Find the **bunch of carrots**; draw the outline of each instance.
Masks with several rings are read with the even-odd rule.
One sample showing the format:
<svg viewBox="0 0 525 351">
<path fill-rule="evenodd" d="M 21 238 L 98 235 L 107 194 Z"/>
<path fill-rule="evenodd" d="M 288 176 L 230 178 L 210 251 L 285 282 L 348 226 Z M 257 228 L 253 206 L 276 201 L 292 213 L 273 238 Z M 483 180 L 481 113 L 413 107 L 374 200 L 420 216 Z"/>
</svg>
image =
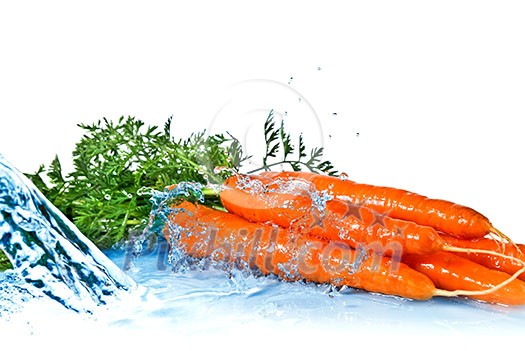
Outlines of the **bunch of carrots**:
<svg viewBox="0 0 525 351">
<path fill-rule="evenodd" d="M 265 275 L 272 274 L 289 281 L 302 280 L 339 286 L 347 286 L 373 292 L 426 301 L 435 296 L 464 296 L 488 302 L 509 305 L 525 304 L 525 246 L 517 244 L 494 227 L 486 217 L 473 209 L 444 200 L 433 199 L 400 189 L 362 184 L 343 178 L 307 172 L 264 172 L 257 175 L 235 174 L 226 180 L 220 190 L 220 199 L 225 211 L 186 201 L 181 202 L 174 206 L 165 235 L 172 244 L 192 257 L 218 260 L 249 268 Z"/>
</svg>

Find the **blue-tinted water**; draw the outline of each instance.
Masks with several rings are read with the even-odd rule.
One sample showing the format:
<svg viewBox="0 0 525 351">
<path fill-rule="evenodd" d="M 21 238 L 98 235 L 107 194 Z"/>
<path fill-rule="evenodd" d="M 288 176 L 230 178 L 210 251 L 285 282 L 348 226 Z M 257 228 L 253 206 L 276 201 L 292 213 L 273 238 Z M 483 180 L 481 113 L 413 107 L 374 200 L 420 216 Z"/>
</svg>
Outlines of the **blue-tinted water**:
<svg viewBox="0 0 525 351">
<path fill-rule="evenodd" d="M 105 303 L 106 298 L 119 292 L 133 288 L 135 284 L 128 276 L 124 274 L 53 205 L 42 194 L 28 179 L 0 155 L 0 246 L 12 262 L 14 269 L 8 272 L 7 281 L 36 296 L 45 295 L 58 302 L 67 308 L 79 311 L 90 311 L 93 306 Z"/>
<path fill-rule="evenodd" d="M 375 330 L 386 330 L 390 332 L 453 335 L 478 335 L 489 331 L 498 335 L 519 335 L 525 331 L 525 308 L 501 306 L 474 301 L 466 298 L 435 298 L 429 301 L 414 301 L 396 297 L 369 293 L 351 288 L 335 291 L 328 286 L 300 282 L 290 283 L 281 281 L 273 277 L 255 277 L 242 271 L 225 271 L 213 268 L 203 270 L 195 269 L 182 273 L 159 269 L 159 251 L 154 251 L 135 260 L 133 267 L 127 272 L 140 284 L 148 288 L 150 294 L 163 303 L 147 312 L 149 316 L 163 319 L 166 323 L 183 328 L 188 324 L 194 327 L 200 325 L 210 326 L 204 322 L 212 316 L 219 319 L 233 315 L 239 319 L 238 323 L 248 323 L 255 320 L 306 328 L 314 326 L 341 332 L 347 331 L 368 333 Z M 106 252 L 114 262 L 123 268 L 127 260 L 124 252 Z M 137 322 L 132 320 L 122 321 L 132 326 Z M 217 323 L 216 328 L 221 329 L 221 324 Z"/>
</svg>

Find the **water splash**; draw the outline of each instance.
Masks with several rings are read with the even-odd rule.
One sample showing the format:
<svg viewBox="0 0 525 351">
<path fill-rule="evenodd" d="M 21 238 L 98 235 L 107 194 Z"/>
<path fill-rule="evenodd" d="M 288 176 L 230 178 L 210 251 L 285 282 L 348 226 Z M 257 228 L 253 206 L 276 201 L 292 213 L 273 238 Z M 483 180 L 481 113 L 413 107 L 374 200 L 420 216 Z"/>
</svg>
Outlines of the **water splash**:
<svg viewBox="0 0 525 351">
<path fill-rule="evenodd" d="M 19 274 L 13 270 L 9 270 L 3 273 L 0 273 L 0 317 L 8 316 L 15 312 L 19 312 L 23 304 L 32 298 L 40 297 L 37 291 L 31 291 L 26 288 Z"/>
<path fill-rule="evenodd" d="M 257 195 L 264 194 L 267 188 L 265 184 L 259 179 L 250 177 L 251 176 L 244 176 L 240 175 L 237 182 L 236 187 L 241 190 L 246 191 L 253 195 Z"/>
<path fill-rule="evenodd" d="M 14 268 L 9 274 L 20 277 L 20 283 L 14 284 L 23 289 L 33 291 L 33 295 L 45 295 L 60 303 L 69 309 L 90 312 L 95 306 L 106 303 L 107 298 L 123 290 L 128 290 L 136 286 L 133 280 L 125 274 L 74 226 L 22 173 L 17 170 L 0 154 L 0 248 L 6 253 Z"/>
<path fill-rule="evenodd" d="M 171 244 L 168 259 L 173 271 L 179 273 L 186 273 L 190 270 L 197 269 L 201 270 L 213 267 L 231 273 L 233 279 L 238 279 L 234 272 L 242 272 L 241 276 L 259 276 L 263 275 L 259 268 L 251 264 L 259 255 L 265 255 L 265 264 L 271 261 L 270 257 L 277 251 L 277 244 L 282 251 L 285 240 L 278 239 L 278 231 L 270 233 L 263 243 L 259 242 L 260 236 L 265 229 L 260 228 L 261 232 L 240 228 L 238 232 L 222 232 L 216 237 L 217 231 L 222 229 L 213 228 L 213 223 L 201 223 L 198 215 L 190 219 L 183 219 L 181 223 L 177 223 L 177 214 L 186 209 L 176 206 L 178 200 L 191 194 L 201 202 L 204 201 L 202 184 L 194 183 L 182 183 L 171 187 L 165 191 L 153 191 L 151 199 L 153 206 L 150 224 L 145 231 L 157 237 L 166 237 Z M 271 183 L 270 187 L 259 179 L 247 176 L 240 176 L 236 185 L 246 191 L 251 191 L 254 195 L 261 194 L 267 191 L 294 195 L 309 196 L 311 204 L 308 210 L 320 212 L 325 211 L 326 203 L 333 197 L 324 192 L 318 192 L 311 183 L 300 180 L 293 181 L 281 179 Z M 291 245 L 286 252 L 280 251 L 287 259 L 276 264 L 276 270 L 265 265 L 265 269 L 287 281 L 297 281 L 303 279 L 300 272 L 301 257 L 305 257 L 310 245 L 315 247 L 316 243 L 297 241 L 298 232 L 291 228 L 286 234 Z M 367 258 L 366 252 L 357 251 L 355 256 L 341 262 L 341 273 L 346 274 L 352 274 L 356 272 Z M 198 258 L 192 257 L 188 252 L 187 242 L 192 235 L 198 240 L 190 251 L 198 252 Z M 249 251 L 245 251 L 237 246 L 236 241 L 240 234 L 243 238 L 244 245 L 254 248 Z M 331 284 L 341 285 L 343 278 L 334 278 Z M 326 250 L 322 249 L 321 255 L 328 255 L 333 248 L 329 246 Z M 194 212 L 188 212 L 189 217 L 194 216 Z"/>
<path fill-rule="evenodd" d="M 309 198 L 311 201 L 312 205 L 310 209 L 304 209 L 310 211 L 316 211 L 321 214 L 324 213 L 326 206 L 326 202 L 333 199 L 333 196 L 327 191 L 318 191 L 313 183 L 297 178 L 284 179 L 278 178 L 266 184 L 257 178 L 252 178 L 248 176 L 240 176 L 236 185 L 237 188 L 241 190 L 246 191 L 253 195 L 263 195 L 266 193 L 278 193 Z M 270 206 L 277 206 L 277 204 L 267 204 Z"/>
<path fill-rule="evenodd" d="M 167 188 L 163 191 L 150 190 L 152 207 L 149 223 L 141 235 L 142 247 L 147 246 L 147 242 L 166 242 L 165 236 L 169 237 L 169 251 L 160 254 L 166 254 L 166 259 L 173 272 L 184 274 L 192 270 L 207 270 L 212 267 L 219 270 L 227 272 L 235 286 L 242 284 L 242 277 L 251 277 L 261 275 L 258 271 L 243 264 L 241 259 L 229 261 L 222 259 L 224 247 L 218 247 L 212 251 L 208 257 L 197 258 L 189 255 L 184 246 L 180 244 L 182 235 L 190 236 L 194 235 L 204 238 L 200 244 L 206 247 L 214 240 L 212 236 L 206 236 L 207 227 L 201 226 L 197 217 L 193 226 L 187 224 L 183 227 L 176 222 L 169 219 L 184 209 L 174 206 L 181 200 L 193 199 L 193 201 L 203 203 L 205 192 L 211 185 L 204 186 L 195 182 L 182 182 Z M 218 193 L 221 189 L 215 189 Z"/>
<path fill-rule="evenodd" d="M 273 264 L 270 259 L 278 249 L 282 251 L 284 243 L 277 231 L 265 234 L 270 237 L 259 243 L 261 232 L 241 228 L 238 232 L 217 232 L 224 229 L 214 228 L 213 223 L 202 223 L 198 215 L 190 210 L 179 223 L 176 216 L 187 207 L 176 205 L 183 200 L 203 203 L 209 187 L 196 182 L 182 182 L 159 191 L 151 189 L 143 189 L 142 193 L 149 194 L 152 207 L 149 224 L 130 244 L 128 250 L 134 254 L 126 257 L 125 267 L 134 268 L 133 261 L 152 252 L 151 247 L 156 245 L 158 249 L 157 267 L 164 271 L 168 265 L 175 274 L 189 274 L 193 271 L 207 271 L 211 268 L 224 272 L 229 275 L 233 285 L 242 290 L 244 280 L 268 275 L 280 278 L 286 281 L 302 281 L 301 270 L 302 261 L 312 244 L 314 250 L 319 249 L 321 255 L 329 255 L 334 247 L 317 247 L 315 242 L 296 240 L 300 232 L 291 227 L 286 237 L 290 240 L 290 245 L 279 259 L 287 258 Z M 256 196 L 271 192 L 307 197 L 311 200 L 305 210 L 323 214 L 327 202 L 333 197 L 324 191 L 320 192 L 311 183 L 298 179 L 280 179 L 266 183 L 255 177 L 239 175 L 236 186 Z M 340 274 L 347 275 L 357 272 L 367 258 L 366 252 L 358 251 L 346 260 L 342 260 L 340 267 L 331 267 Z M 336 276 L 325 284 L 339 286 L 344 280 Z M 265 268 L 253 264 L 261 254 L 265 256 Z M 243 236 L 244 244 L 238 247 L 236 241 L 239 235 Z M 243 246 L 254 248 L 244 252 Z M 188 241 L 194 242 L 192 248 L 188 247 Z M 215 196 L 223 188 L 214 190 Z"/>
<path fill-rule="evenodd" d="M 338 177 L 341 180 L 345 181 L 349 181 L 350 179 L 349 175 L 347 173 L 343 172 L 342 171 Z"/>
<path fill-rule="evenodd" d="M 181 182 L 181 183 L 168 187 L 163 191 L 159 191 L 151 189 L 149 192 L 152 206 L 149 223 L 142 233 L 138 246 L 139 250 L 136 250 L 136 256 L 140 256 L 140 248 L 142 248 L 144 242 L 149 242 L 153 240 L 166 244 L 163 234 L 166 227 L 170 237 L 170 242 L 175 243 L 179 241 L 182 229 L 178 224 L 169 220 L 170 215 L 181 210 L 172 206 L 172 204 L 181 199 L 192 199 L 199 202 L 204 202 L 204 198 L 203 185 L 196 182 Z M 193 264 L 192 259 L 180 248 L 175 245 L 170 245 L 168 255 L 168 263 L 172 266 L 172 270 L 183 273 L 190 269 Z"/>
</svg>

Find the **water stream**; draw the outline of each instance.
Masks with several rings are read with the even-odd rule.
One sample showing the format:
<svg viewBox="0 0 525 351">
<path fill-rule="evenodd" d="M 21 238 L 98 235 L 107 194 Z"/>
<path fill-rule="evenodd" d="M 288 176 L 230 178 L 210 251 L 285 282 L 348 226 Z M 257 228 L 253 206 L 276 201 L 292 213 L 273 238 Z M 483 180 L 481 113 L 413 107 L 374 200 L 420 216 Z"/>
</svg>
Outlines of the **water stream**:
<svg viewBox="0 0 525 351">
<path fill-rule="evenodd" d="M 135 283 L 112 262 L 92 243 L 51 203 L 43 195 L 27 178 L 0 155 L 0 246 L 10 259 L 14 268 L 6 273 L 7 281 L 11 283 L 9 289 L 27 292 L 31 296 L 47 296 L 68 308 L 78 311 L 91 311 L 94 306 L 105 303 L 107 297 L 113 296 L 119 292 L 133 288 Z M 14 294 L 2 294 L 10 297 Z"/>
</svg>

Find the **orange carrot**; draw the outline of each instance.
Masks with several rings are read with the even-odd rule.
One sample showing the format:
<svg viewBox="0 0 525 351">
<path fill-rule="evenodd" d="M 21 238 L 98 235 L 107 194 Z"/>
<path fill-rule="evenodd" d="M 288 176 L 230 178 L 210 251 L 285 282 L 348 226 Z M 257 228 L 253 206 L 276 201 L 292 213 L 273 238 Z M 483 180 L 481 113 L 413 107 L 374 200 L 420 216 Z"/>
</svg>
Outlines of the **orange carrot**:
<svg viewBox="0 0 525 351">
<path fill-rule="evenodd" d="M 525 304 L 525 282 L 513 279 L 513 276 L 506 273 L 491 269 L 449 252 L 442 251 L 437 253 L 429 255 L 407 255 L 403 257 L 403 261 L 411 267 L 428 276 L 438 288 L 449 290 L 454 290 L 457 294 L 461 295 L 462 290 L 471 297 L 488 302 L 510 305 L 514 305 Z M 502 287 L 499 285 L 506 281 L 509 282 Z M 521 268 L 522 273 L 525 268 Z M 493 292 L 491 288 L 496 288 Z"/>
<path fill-rule="evenodd" d="M 469 239 L 474 238 L 480 238 L 490 233 L 494 233 L 506 239 L 509 239 L 493 226 L 487 217 L 472 209 L 446 200 L 433 199 L 404 190 L 390 187 L 362 184 L 332 176 L 305 172 L 262 172 L 263 176 L 275 178 L 299 178 L 312 182 L 320 190 L 326 190 L 334 196 L 346 198 L 355 204 L 363 204 L 377 212 L 385 214 L 391 217 L 415 222 L 419 224 L 433 227 L 437 230 L 459 238 Z"/>
<path fill-rule="evenodd" d="M 177 241 L 166 232 L 167 239 L 193 257 L 211 257 L 215 259 L 239 263 L 259 270 L 264 274 L 274 274 L 285 280 L 306 280 L 319 283 L 329 283 L 339 287 L 345 285 L 370 291 L 422 300 L 432 298 L 435 288 L 431 281 L 422 274 L 401 263 L 397 263 L 396 267 L 392 267 L 393 263 L 390 258 L 383 257 L 379 259 L 371 256 L 359 262 L 359 253 L 344 245 L 335 245 L 322 240 L 305 236 L 295 237 L 285 229 L 273 226 L 252 223 L 232 214 L 211 209 L 204 206 L 184 202 L 178 206 L 169 221 L 183 227 Z"/>
<path fill-rule="evenodd" d="M 412 299 L 425 300 L 435 296 L 445 296 L 470 295 L 469 291 L 449 291 L 436 288 L 433 282 L 426 275 L 388 257 L 379 257 L 352 249 L 342 243 L 329 242 L 305 235 L 296 235 L 288 230 L 275 226 L 252 223 L 233 214 L 186 202 L 174 207 L 174 211 L 170 216 L 170 225 L 166 226 L 165 235 L 170 244 L 191 256 L 199 258 L 207 257 L 257 269 L 264 274 L 274 274 L 285 280 L 305 280 L 321 283 L 329 283 L 339 287 L 344 285 L 379 293 L 396 295 Z M 483 284 L 492 290 L 505 289 L 503 293 L 496 294 L 490 291 L 490 301 L 502 303 L 525 303 L 525 295 L 509 281 L 500 281 L 498 286 L 491 281 Z M 519 294 L 512 301 L 508 294 Z"/>
<path fill-rule="evenodd" d="M 471 239 L 473 240 L 460 239 L 446 235 L 441 235 L 441 237 L 448 245 L 461 248 L 471 249 L 495 252 L 504 255 L 508 257 L 503 257 L 499 255 L 492 255 L 488 253 L 470 252 L 457 252 L 456 255 L 469 259 L 472 261 L 485 266 L 489 268 L 498 270 L 510 274 L 514 274 L 523 267 L 523 263 L 519 263 L 525 261 L 525 251 L 519 251 L 516 246 L 508 243 L 504 243 L 491 238 Z M 521 274 L 519 278 L 525 281 L 525 274 Z M 519 248 L 520 244 L 517 245 Z"/>
<path fill-rule="evenodd" d="M 311 197 L 308 196 L 300 191 L 293 193 L 283 193 L 274 188 L 269 189 L 273 184 L 273 179 L 256 175 L 246 175 L 236 174 L 228 178 L 224 181 L 220 196 L 221 203 L 228 211 L 236 214 L 250 221 L 263 223 L 270 222 L 286 228 L 290 226 L 290 223 L 307 213 L 311 211 L 313 205 Z"/>
<path fill-rule="evenodd" d="M 285 193 L 276 191 L 271 187 L 275 184 L 268 178 L 252 175 L 248 176 L 239 174 L 229 177 L 224 183 L 224 187 L 220 194 L 222 204 L 228 211 L 253 222 L 274 223 L 285 228 L 292 226 L 296 231 L 306 232 L 328 240 L 342 240 L 348 242 L 353 248 L 357 248 L 359 244 L 379 244 L 384 248 L 394 245 L 394 249 L 398 248 L 405 252 L 422 254 L 435 252 L 443 248 L 444 244 L 436 231 L 430 227 L 420 226 L 411 222 L 389 218 L 378 218 L 377 214 L 364 207 L 358 208 L 339 200 L 331 200 L 326 203 L 326 207 L 321 212 L 315 208 L 311 196 L 299 193 Z M 267 187 L 253 194 L 239 185 L 248 181 L 248 185 L 255 181 Z"/>
<path fill-rule="evenodd" d="M 412 253 L 417 254 L 430 254 L 441 250 L 460 251 L 477 251 L 473 249 L 466 250 L 449 245 L 443 240 L 435 229 L 429 226 L 418 225 L 414 222 L 392 218 L 378 213 L 363 206 L 358 206 L 340 199 L 329 200 L 323 208 L 319 210 L 315 205 L 310 194 L 305 194 L 291 186 L 294 191 L 282 192 L 269 177 L 237 174 L 230 177 L 224 182 L 224 187 L 220 194 L 222 204 L 228 211 L 253 222 L 263 222 L 274 223 L 286 228 L 291 226 L 297 230 L 321 237 L 328 240 L 344 240 L 356 249 L 361 244 L 370 245 L 379 245 L 378 249 L 390 254 Z M 258 190 L 252 192 L 245 187 L 255 186 Z"/>
</svg>

